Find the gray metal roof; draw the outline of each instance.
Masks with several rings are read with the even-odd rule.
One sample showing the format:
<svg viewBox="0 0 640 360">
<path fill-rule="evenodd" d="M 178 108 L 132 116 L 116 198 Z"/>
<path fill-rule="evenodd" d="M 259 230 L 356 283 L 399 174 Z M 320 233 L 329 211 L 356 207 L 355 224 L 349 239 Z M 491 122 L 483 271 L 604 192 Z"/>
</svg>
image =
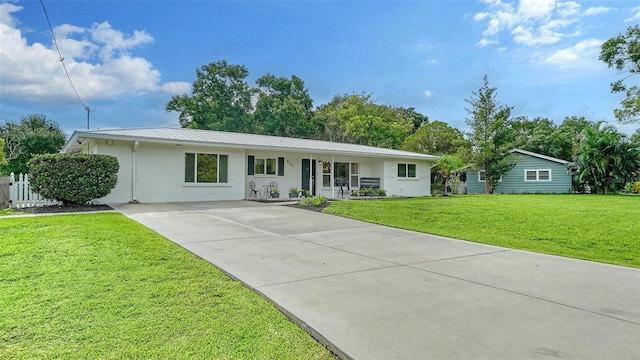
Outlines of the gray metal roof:
<svg viewBox="0 0 640 360">
<path fill-rule="evenodd" d="M 564 160 L 544 155 L 516 148 L 511 150 L 511 152 L 515 152 L 535 157 L 566 165 L 570 162 L 565 160 Z"/>
<path fill-rule="evenodd" d="M 63 149 L 63 153 L 70 151 L 76 146 L 78 140 L 83 138 L 133 140 L 156 142 L 207 145 L 254 149 L 269 149 L 307 153 L 342 154 L 382 157 L 394 157 L 430 160 L 437 158 L 436 156 L 391 149 L 382 148 L 360 145 L 314 140 L 251 134 L 179 128 L 133 128 L 131 129 L 119 129 L 75 131 Z"/>
</svg>

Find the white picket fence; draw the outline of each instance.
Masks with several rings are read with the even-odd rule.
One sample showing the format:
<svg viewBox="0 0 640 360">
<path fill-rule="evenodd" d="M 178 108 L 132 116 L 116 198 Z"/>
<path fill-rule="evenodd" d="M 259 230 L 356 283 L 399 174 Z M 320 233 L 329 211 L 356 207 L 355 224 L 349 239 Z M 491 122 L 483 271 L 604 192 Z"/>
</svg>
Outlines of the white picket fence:
<svg viewBox="0 0 640 360">
<path fill-rule="evenodd" d="M 13 172 L 10 174 L 9 197 L 12 208 L 22 208 L 43 206 L 58 205 L 58 201 L 46 199 L 40 195 L 32 191 L 28 178 L 28 174 L 20 174 L 16 177 Z"/>
</svg>

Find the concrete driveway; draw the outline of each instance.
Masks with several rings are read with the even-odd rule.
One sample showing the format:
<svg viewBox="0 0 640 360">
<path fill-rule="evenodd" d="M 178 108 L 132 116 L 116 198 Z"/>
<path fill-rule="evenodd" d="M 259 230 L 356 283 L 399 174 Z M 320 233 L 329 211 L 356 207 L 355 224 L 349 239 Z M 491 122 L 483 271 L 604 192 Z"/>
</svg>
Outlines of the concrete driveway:
<svg viewBox="0 0 640 360">
<path fill-rule="evenodd" d="M 400 230 L 284 206 L 243 201 L 224 202 L 118 205 L 114 208 L 220 268 L 270 299 L 301 325 L 343 358 L 366 359 L 640 359 L 640 270 L 508 249 Z"/>
</svg>

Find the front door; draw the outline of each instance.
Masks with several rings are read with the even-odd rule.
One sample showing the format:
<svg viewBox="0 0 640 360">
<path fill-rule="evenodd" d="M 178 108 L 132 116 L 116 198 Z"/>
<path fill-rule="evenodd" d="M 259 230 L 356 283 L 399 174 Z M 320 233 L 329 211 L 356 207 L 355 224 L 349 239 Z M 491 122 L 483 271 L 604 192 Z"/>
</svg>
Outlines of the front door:
<svg viewBox="0 0 640 360">
<path fill-rule="evenodd" d="M 313 162 L 309 159 L 302 159 L 302 190 L 310 190 L 313 196 L 316 196 L 315 182 L 316 164 L 314 160 Z"/>
</svg>

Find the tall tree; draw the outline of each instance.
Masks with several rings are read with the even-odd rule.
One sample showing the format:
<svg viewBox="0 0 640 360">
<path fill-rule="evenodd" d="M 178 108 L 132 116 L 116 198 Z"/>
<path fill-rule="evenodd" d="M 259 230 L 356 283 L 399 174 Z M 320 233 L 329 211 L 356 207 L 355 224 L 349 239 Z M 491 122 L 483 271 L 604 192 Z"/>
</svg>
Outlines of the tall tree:
<svg viewBox="0 0 640 360">
<path fill-rule="evenodd" d="M 477 92 L 473 92 L 470 99 L 464 99 L 472 106 L 466 110 L 470 116 L 465 121 L 472 131 L 468 134 L 472 145 L 472 159 L 475 166 L 485 172 L 485 189 L 487 194 L 492 194 L 497 186 L 501 177 L 513 168 L 515 164 L 508 150 L 512 147 L 514 136 L 510 124 L 511 107 L 501 105 L 497 100 L 497 88 L 489 86 L 488 76 L 484 75 L 483 80 L 483 85 Z"/>
<path fill-rule="evenodd" d="M 619 79 L 611 84 L 611 91 L 614 93 L 625 93 L 626 97 L 621 102 L 621 108 L 613 110 L 615 117 L 621 122 L 640 122 L 640 86 L 634 85 L 629 87 L 623 83 L 628 78 L 636 76 L 640 73 L 640 25 L 627 27 L 627 32 L 611 38 L 602 44 L 599 59 L 606 63 L 610 68 L 613 67 L 626 75 L 623 79 Z"/>
<path fill-rule="evenodd" d="M 533 152 L 549 156 L 556 157 L 559 151 L 559 145 L 553 135 L 557 128 L 554 122 L 548 119 L 537 117 L 531 120 L 525 117 L 514 118 L 511 126 L 514 132 L 515 140 L 514 147 Z"/>
<path fill-rule="evenodd" d="M 573 161 L 579 148 L 579 144 L 582 132 L 588 126 L 595 126 L 594 122 L 587 120 L 583 117 L 570 116 L 565 118 L 552 135 L 553 140 L 557 147 L 557 152 L 547 155 L 569 161 Z"/>
<path fill-rule="evenodd" d="M 411 132 L 412 134 L 416 132 L 420 127 L 428 123 L 430 121 L 429 120 L 428 116 L 422 114 L 416 111 L 415 108 L 411 107 L 410 108 L 404 109 L 403 110 L 405 114 L 403 115 L 405 116 L 411 119 L 412 119 L 413 124 L 413 128 Z"/>
<path fill-rule="evenodd" d="M 0 125 L 0 136 L 4 142 L 4 154 L 7 164 L 0 166 L 0 173 L 7 175 L 12 172 L 17 173 L 27 173 L 29 170 L 27 163 L 34 155 L 42 154 L 55 153 L 59 152 L 66 142 L 66 136 L 57 123 L 40 114 L 33 114 L 22 117 L 19 123 L 7 122 Z"/>
<path fill-rule="evenodd" d="M 320 126 L 312 121 L 312 112 L 313 102 L 302 79 L 294 75 L 289 80 L 285 77 L 276 77 L 270 74 L 266 74 L 257 80 L 258 90 L 258 98 L 254 115 L 255 120 L 260 132 L 271 135 L 304 138 L 317 137 L 321 131 Z"/>
<path fill-rule="evenodd" d="M 608 125 L 603 126 L 601 121 L 592 126 L 587 126 L 584 130 L 581 138 L 580 145 L 576 160 L 578 181 L 587 183 L 591 188 L 593 192 L 600 193 L 616 192 L 622 189 L 626 182 L 633 181 L 640 175 L 640 149 L 629 141 L 625 136 L 617 131 L 615 127 Z"/>
<path fill-rule="evenodd" d="M 5 140 L 2 138 L 0 138 L 0 166 L 6 165 L 9 163 L 6 161 L 5 146 Z"/>
<path fill-rule="evenodd" d="M 462 159 L 468 159 L 471 149 L 470 142 L 464 138 L 464 134 L 459 130 L 450 126 L 446 123 L 441 121 L 434 121 L 425 124 L 418 128 L 416 132 L 407 137 L 403 145 L 404 150 L 435 155 L 456 154 Z"/>
<path fill-rule="evenodd" d="M 324 133 L 320 139 L 326 140 L 398 149 L 402 146 L 405 139 L 413 130 L 415 116 L 406 109 L 377 104 L 372 100 L 370 95 L 353 95 L 337 95 L 328 103 L 322 105 L 316 109 L 315 114 L 316 120 L 324 126 Z"/>
<path fill-rule="evenodd" d="M 253 108 L 251 100 L 255 90 L 250 87 L 246 81 L 249 74 L 248 70 L 242 65 L 231 65 L 224 60 L 204 65 L 196 70 L 197 79 L 192 86 L 192 95 L 173 96 L 166 105 L 166 111 L 178 111 L 180 125 L 187 128 L 243 132 L 252 132 L 254 128 L 251 115 Z"/>
</svg>

